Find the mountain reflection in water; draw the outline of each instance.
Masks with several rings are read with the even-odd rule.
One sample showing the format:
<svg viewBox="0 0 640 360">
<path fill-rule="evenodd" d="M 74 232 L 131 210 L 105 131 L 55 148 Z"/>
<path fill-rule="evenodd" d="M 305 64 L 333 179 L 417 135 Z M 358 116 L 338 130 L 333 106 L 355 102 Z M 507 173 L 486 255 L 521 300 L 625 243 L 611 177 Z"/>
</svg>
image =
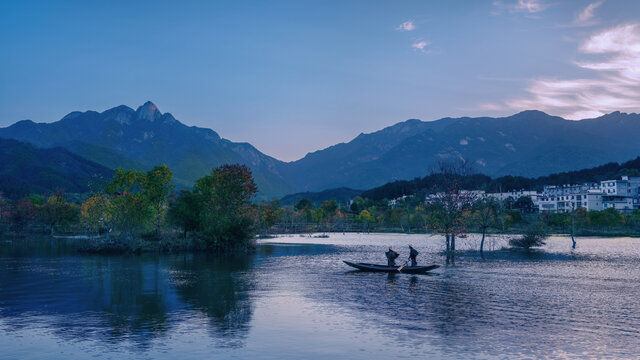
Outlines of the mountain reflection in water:
<svg viewBox="0 0 640 360">
<path fill-rule="evenodd" d="M 340 260 L 384 263 L 384 250 L 391 245 L 405 258 L 409 242 L 420 250 L 420 263 L 441 263 L 442 240 L 431 236 L 333 234 L 327 239 L 284 237 L 260 244 L 254 255 L 229 257 L 200 254 L 122 256 L 91 256 L 75 254 L 74 243 L 34 239 L 0 243 L 0 347 L 0 357 L 23 358 L 32 353 L 63 349 L 60 358 L 111 357 L 116 354 L 157 358 L 208 358 L 212 356 L 259 359 L 331 358 L 339 356 L 351 358 L 412 358 L 414 353 L 433 358 L 542 358 L 629 358 L 640 354 L 640 305 L 636 299 L 640 282 L 640 239 L 581 239 L 575 251 L 566 238 L 552 238 L 543 250 L 530 252 L 489 251 L 483 261 L 473 249 L 478 245 L 472 235 L 460 243 L 461 252 L 456 266 L 442 267 L 430 275 L 385 274 L 353 271 Z"/>
</svg>

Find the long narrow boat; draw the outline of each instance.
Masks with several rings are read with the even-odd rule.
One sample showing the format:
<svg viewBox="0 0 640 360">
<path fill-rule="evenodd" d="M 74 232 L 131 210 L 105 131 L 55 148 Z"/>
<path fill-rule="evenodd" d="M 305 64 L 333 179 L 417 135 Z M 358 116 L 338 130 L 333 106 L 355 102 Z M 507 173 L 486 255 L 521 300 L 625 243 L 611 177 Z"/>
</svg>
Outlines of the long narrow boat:
<svg viewBox="0 0 640 360">
<path fill-rule="evenodd" d="M 385 272 L 397 272 L 413 274 L 422 274 L 440 267 L 440 265 L 418 266 L 403 266 L 405 267 L 397 266 L 391 267 L 386 265 L 382 265 L 363 263 L 356 263 L 342 260 L 344 263 L 350 266 L 362 271 Z"/>
</svg>

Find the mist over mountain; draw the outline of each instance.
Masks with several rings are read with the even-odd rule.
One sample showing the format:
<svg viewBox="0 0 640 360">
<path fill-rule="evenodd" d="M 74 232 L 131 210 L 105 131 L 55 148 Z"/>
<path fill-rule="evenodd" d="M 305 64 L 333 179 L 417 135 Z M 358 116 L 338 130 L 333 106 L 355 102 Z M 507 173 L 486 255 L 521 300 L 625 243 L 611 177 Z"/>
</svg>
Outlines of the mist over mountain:
<svg viewBox="0 0 640 360">
<path fill-rule="evenodd" d="M 348 143 L 342 143 L 308 154 L 302 159 L 286 163 L 264 154 L 248 143 L 237 143 L 221 138 L 214 130 L 182 124 L 169 113 L 163 113 L 150 101 L 134 110 L 126 106 L 119 106 L 100 113 L 95 111 L 73 112 L 54 123 L 38 123 L 26 119 L 0 130 L 0 137 L 20 140 L 41 147 L 60 147 L 109 168 L 123 167 L 145 170 L 163 162 L 173 169 L 176 185 L 190 187 L 196 179 L 208 173 L 213 168 L 226 163 L 240 163 L 250 167 L 258 184 L 261 198 L 271 198 L 299 192 L 345 187 L 359 189 L 369 189 L 391 181 L 425 176 L 438 160 L 460 158 L 472 161 L 476 170 L 489 176 L 516 175 L 534 177 L 597 166 L 608 162 L 628 160 L 640 155 L 640 115 L 616 112 L 594 119 L 571 121 L 536 111 L 525 111 L 508 117 L 446 118 L 429 122 L 411 119 L 369 134 L 361 134 Z"/>
</svg>

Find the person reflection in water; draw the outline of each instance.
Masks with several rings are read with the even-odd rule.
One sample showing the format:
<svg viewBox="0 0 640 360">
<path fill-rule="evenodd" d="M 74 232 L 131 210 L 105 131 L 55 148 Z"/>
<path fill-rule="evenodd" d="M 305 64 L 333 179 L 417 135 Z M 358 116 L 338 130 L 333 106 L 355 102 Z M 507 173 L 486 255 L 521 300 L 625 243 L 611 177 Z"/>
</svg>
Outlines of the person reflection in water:
<svg viewBox="0 0 640 360">
<path fill-rule="evenodd" d="M 410 252 L 409 257 L 409 258 L 411 262 L 411 266 L 417 266 L 417 263 L 416 258 L 418 254 L 419 256 L 419 252 L 412 247 L 412 245 L 409 245 Z"/>
<path fill-rule="evenodd" d="M 393 248 L 389 247 L 389 249 L 385 254 L 387 258 L 388 262 L 388 266 L 396 266 L 395 264 L 395 260 L 399 255 L 398 253 L 391 249 Z"/>
</svg>

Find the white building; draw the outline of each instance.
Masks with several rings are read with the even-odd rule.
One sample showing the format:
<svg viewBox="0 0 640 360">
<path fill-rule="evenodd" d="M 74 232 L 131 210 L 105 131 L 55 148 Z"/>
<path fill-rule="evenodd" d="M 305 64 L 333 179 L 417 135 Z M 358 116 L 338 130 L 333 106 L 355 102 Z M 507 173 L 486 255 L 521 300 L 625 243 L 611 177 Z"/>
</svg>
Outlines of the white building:
<svg viewBox="0 0 640 360">
<path fill-rule="evenodd" d="M 582 207 L 590 211 L 600 211 L 609 208 L 613 208 L 619 211 L 628 212 L 635 210 L 640 209 L 640 177 L 630 177 L 624 176 L 619 180 L 608 180 L 597 183 L 588 183 L 580 185 L 545 186 L 543 192 L 538 198 L 538 208 L 540 212 L 569 212 L 580 207 Z"/>
</svg>

